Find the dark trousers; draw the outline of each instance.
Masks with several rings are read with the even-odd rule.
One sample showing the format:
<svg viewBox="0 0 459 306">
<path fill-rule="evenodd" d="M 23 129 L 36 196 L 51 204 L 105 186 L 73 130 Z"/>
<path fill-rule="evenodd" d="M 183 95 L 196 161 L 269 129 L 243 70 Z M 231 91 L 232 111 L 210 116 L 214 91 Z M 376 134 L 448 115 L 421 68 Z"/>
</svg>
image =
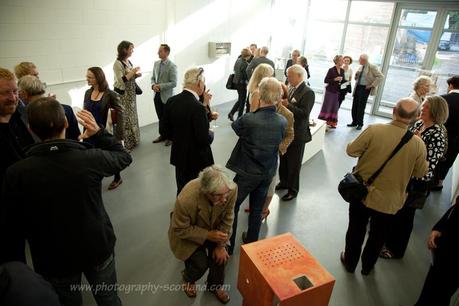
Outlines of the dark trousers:
<svg viewBox="0 0 459 306">
<path fill-rule="evenodd" d="M 354 92 L 352 108 L 352 124 L 363 126 L 363 122 L 366 105 L 369 95 L 371 90 L 367 90 L 364 85 L 357 85 Z"/>
<path fill-rule="evenodd" d="M 238 114 L 238 118 L 242 116 L 247 95 L 247 85 L 245 84 L 237 84 L 236 88 L 237 88 L 238 95 L 238 99 L 237 101 L 232 108 L 230 112 L 230 115 L 232 115 L 236 113 L 237 110 Z"/>
<path fill-rule="evenodd" d="M 194 253 L 185 261 L 185 269 L 183 274 L 183 278 L 185 282 L 193 283 L 200 279 L 205 273 L 209 268 L 209 273 L 207 279 L 207 288 L 212 291 L 216 290 L 219 286 L 223 285 L 224 279 L 224 274 L 225 264 L 219 264 L 214 260 L 213 256 L 213 252 L 216 246 L 215 243 L 210 242 L 206 241 L 204 245 L 198 247 Z"/>
<path fill-rule="evenodd" d="M 230 241 L 231 244 L 229 249 L 229 253 L 232 254 L 234 249 L 237 231 L 238 215 L 240 206 L 249 194 L 249 206 L 250 210 L 246 242 L 253 242 L 258 240 L 259 233 L 262 221 L 262 212 L 268 189 L 272 179 L 272 177 L 268 178 L 254 178 L 246 177 L 236 174 L 234 181 L 238 186 L 238 194 L 234 209 L 234 216 L 232 234 Z"/>
<path fill-rule="evenodd" d="M 436 254 L 434 264 L 430 266 L 424 285 L 419 298 L 415 306 L 449 306 L 452 295 L 455 293 L 459 286 L 459 279 L 456 274 L 459 273 L 459 267 L 457 259 L 452 256 L 441 256 L 440 254 Z"/>
<path fill-rule="evenodd" d="M 159 121 L 161 121 L 164 112 L 165 104 L 164 105 L 161 99 L 160 94 L 161 93 L 155 93 L 154 98 L 154 103 L 157 116 Z M 158 124 L 158 128 L 160 125 L 161 124 Z"/>
<path fill-rule="evenodd" d="M 340 89 L 339 94 L 339 107 L 340 107 L 345 98 L 346 94 L 348 93 L 348 89 L 347 88 L 345 89 Z"/>
<path fill-rule="evenodd" d="M 280 157 L 279 173 L 280 181 L 279 185 L 283 187 L 283 188 L 287 188 L 289 193 L 295 196 L 298 194 L 299 190 L 300 176 L 300 172 L 302 164 L 303 154 L 304 156 L 305 143 L 292 143 L 288 148 L 286 153 Z"/>
<path fill-rule="evenodd" d="M 96 301 L 98 306 L 116 306 L 121 305 L 121 301 L 118 296 L 117 291 L 117 278 L 116 274 L 114 257 L 112 254 L 103 264 L 89 269 L 83 272 L 91 288 L 92 293 Z M 83 304 L 81 290 L 80 291 L 82 273 L 75 274 L 64 277 L 45 277 L 45 279 L 51 283 L 58 294 L 62 306 L 80 306 Z"/>
<path fill-rule="evenodd" d="M 190 181 L 198 177 L 199 173 L 199 171 L 194 171 L 186 169 L 182 169 L 179 167 L 175 167 L 176 179 L 177 191 L 177 195 L 178 195 L 186 184 Z"/>
<path fill-rule="evenodd" d="M 456 137 L 456 139 L 448 139 L 448 147 L 447 151 L 445 155 L 445 159 L 440 161 L 437 166 L 436 173 L 436 178 L 440 180 L 444 180 L 449 170 L 454 163 L 456 159 L 459 152 L 459 141 Z"/>
<path fill-rule="evenodd" d="M 350 203 L 349 210 L 349 223 L 346 235 L 345 257 L 346 265 L 350 270 L 354 270 L 359 260 L 360 254 L 362 259 L 362 270 L 368 271 L 368 272 L 372 270 L 377 260 L 386 238 L 387 228 L 390 223 L 392 215 L 382 213 L 366 207 L 363 203 L 359 202 Z M 361 256 L 361 250 L 366 234 L 368 221 L 370 224 L 370 228 L 369 235 L 362 254 Z"/>
<path fill-rule="evenodd" d="M 401 258 L 404 256 L 410 237 L 412 231 L 416 208 L 409 207 L 405 204 L 393 217 L 391 221 L 389 226 L 385 244 L 386 248 L 394 255 L 394 258 Z"/>
</svg>

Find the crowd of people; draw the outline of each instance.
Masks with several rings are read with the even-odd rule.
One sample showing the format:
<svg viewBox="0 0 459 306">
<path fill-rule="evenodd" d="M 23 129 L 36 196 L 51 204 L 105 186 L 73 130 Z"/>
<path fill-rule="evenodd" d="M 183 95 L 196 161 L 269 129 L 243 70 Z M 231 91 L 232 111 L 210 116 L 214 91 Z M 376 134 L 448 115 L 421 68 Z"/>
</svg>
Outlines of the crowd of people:
<svg viewBox="0 0 459 306">
<path fill-rule="evenodd" d="M 114 64 L 114 89 L 110 89 L 101 67 L 88 67 L 86 77 L 89 88 L 84 94 L 83 109 L 76 113 L 52 94 L 46 95 L 46 88 L 34 63 L 24 62 L 15 67 L 15 73 L 0 67 L 0 182 L 3 187 L 0 208 L 0 237 L 2 248 L 0 255 L 0 300 L 16 305 L 29 305 L 26 300 L 40 297 L 50 305 L 83 305 L 81 292 L 70 288 L 81 283 L 82 273 L 92 286 L 117 284 L 114 252 L 116 237 L 102 199 L 101 183 L 103 178 L 113 176 L 109 189 L 115 189 L 122 184 L 121 171 L 132 163 L 131 151 L 141 142 L 135 96 L 143 93 L 135 80 L 143 74 L 129 61 L 135 49 L 131 42 L 121 41 Z M 238 246 L 236 236 L 241 204 L 249 197 L 247 230 L 242 232 L 241 243 L 258 241 L 262 222 L 269 214 L 269 205 L 275 192 L 287 191 L 280 199 L 287 202 L 295 199 L 300 191 L 300 174 L 305 146 L 311 141 L 310 114 L 315 102 L 315 93 L 307 83 L 310 74 L 308 60 L 295 49 L 285 69 L 286 83 L 276 80 L 274 62 L 267 57 L 270 49 L 255 44 L 243 49 L 234 66 L 234 81 L 239 97 L 227 116 L 238 139 L 225 166 L 236 174 L 232 181 L 221 166 L 215 165 L 211 146 L 215 136 L 208 123 L 220 116 L 210 109 L 212 95 L 206 87 L 204 68 L 192 67 L 183 74 L 183 92 L 173 95 L 177 82 L 177 67 L 169 58 L 171 48 L 161 43 L 151 76 L 151 89 L 154 93 L 154 105 L 159 122 L 159 136 L 152 142 L 171 146 L 170 163 L 174 166 L 177 188 L 175 206 L 170 215 L 169 242 L 172 253 L 184 263 L 183 290 L 191 299 L 197 295 L 196 282 L 209 270 L 206 287 L 221 303 L 228 303 L 231 297 L 224 287 L 225 264 Z M 443 181 L 459 151 L 459 75 L 448 79 L 448 95 L 430 95 L 433 83 L 429 77 L 422 76 L 415 80 L 412 95 L 396 102 L 391 123 L 370 125 L 346 147 L 347 155 L 359 158 L 353 172 L 368 182 L 368 193 L 363 201 L 351 201 L 344 251 L 338 256 L 346 271 L 353 273 L 361 257 L 363 276 L 371 273 L 379 257 L 390 259 L 403 258 L 412 231 L 416 209 L 422 209 L 429 193 L 442 188 Z M 336 128 L 339 108 L 348 93 L 353 95 L 352 122 L 348 126 L 361 130 L 368 96 L 374 95 L 384 76 L 375 65 L 369 63 L 367 54 L 359 56 L 359 67 L 353 76 L 351 56 L 336 55 L 324 79 L 326 86 L 320 117 L 331 128 Z M 459 226 L 456 203 L 434 227 L 427 246 L 436 254 L 416 305 L 446 305 L 459 284 L 455 276 L 459 269 L 457 262 Z M 115 286 L 106 286 L 107 290 L 92 291 L 98 305 L 122 305 Z M 20 264 L 26 262 L 25 241 L 29 244 L 34 271 Z M 29 284 L 28 295 L 17 295 L 18 284 Z"/>
</svg>

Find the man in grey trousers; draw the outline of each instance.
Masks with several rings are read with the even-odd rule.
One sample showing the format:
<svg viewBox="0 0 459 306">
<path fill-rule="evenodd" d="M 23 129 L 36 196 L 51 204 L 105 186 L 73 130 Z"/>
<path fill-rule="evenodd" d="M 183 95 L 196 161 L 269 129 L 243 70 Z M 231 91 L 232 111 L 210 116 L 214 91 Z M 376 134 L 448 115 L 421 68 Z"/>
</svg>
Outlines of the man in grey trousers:
<svg viewBox="0 0 459 306">
<path fill-rule="evenodd" d="M 152 89 L 155 92 L 154 97 L 154 102 L 158 120 L 161 121 L 163 114 L 165 105 L 167 101 L 173 94 L 173 90 L 177 84 L 177 67 L 173 62 L 169 60 L 170 48 L 167 44 L 161 44 L 158 51 L 159 60 L 154 63 L 151 81 Z M 158 143 L 164 141 L 167 147 L 171 144 L 170 140 L 165 139 L 161 134 L 152 143 Z"/>
</svg>

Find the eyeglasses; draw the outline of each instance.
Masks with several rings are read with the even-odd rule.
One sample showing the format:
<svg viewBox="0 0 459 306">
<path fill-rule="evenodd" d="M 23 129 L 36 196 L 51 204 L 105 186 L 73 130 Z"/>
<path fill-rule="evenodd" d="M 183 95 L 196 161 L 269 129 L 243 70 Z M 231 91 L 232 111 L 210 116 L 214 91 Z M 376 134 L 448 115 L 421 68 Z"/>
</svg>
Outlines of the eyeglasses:
<svg viewBox="0 0 459 306">
<path fill-rule="evenodd" d="M 202 67 L 199 67 L 198 69 L 199 71 L 197 75 L 196 80 L 199 81 L 200 80 L 200 76 L 203 74 L 204 70 Z"/>
</svg>

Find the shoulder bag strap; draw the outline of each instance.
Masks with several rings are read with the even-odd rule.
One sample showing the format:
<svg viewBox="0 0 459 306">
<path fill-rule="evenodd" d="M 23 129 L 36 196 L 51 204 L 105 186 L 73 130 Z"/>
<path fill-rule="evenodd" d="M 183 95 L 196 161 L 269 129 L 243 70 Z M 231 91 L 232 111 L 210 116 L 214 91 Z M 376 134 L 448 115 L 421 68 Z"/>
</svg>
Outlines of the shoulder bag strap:
<svg viewBox="0 0 459 306">
<path fill-rule="evenodd" d="M 372 184 L 377 177 L 382 171 L 383 169 L 386 165 L 405 144 L 410 140 L 413 135 L 413 133 L 409 130 L 407 130 L 407 131 L 389 157 L 373 175 L 367 180 L 366 184 L 367 186 Z"/>
</svg>

